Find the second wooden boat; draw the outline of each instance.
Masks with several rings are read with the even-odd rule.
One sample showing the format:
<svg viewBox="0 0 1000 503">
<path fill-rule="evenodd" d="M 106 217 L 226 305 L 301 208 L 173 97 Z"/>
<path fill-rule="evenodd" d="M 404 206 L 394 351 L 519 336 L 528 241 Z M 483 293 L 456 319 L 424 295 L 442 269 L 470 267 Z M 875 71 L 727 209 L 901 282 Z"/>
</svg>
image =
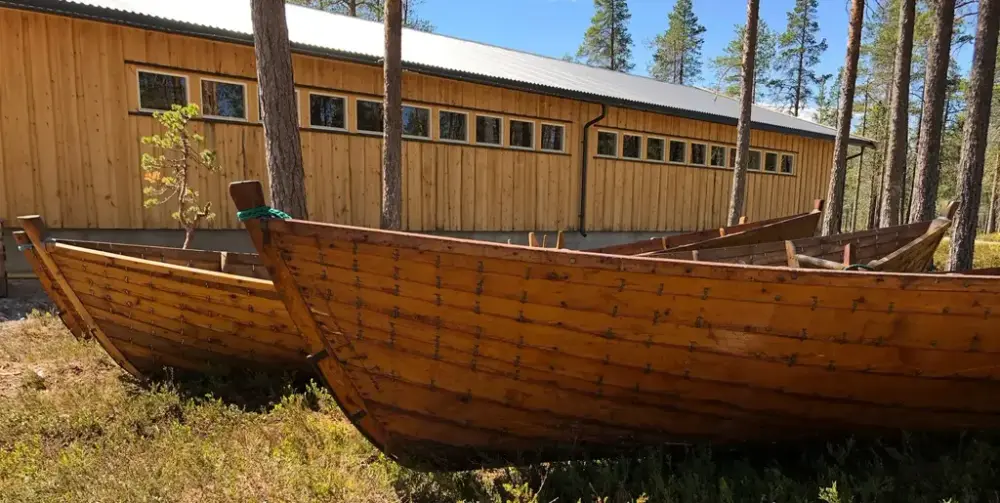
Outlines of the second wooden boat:
<svg viewBox="0 0 1000 503">
<path fill-rule="evenodd" d="M 265 273 L 254 255 L 82 241 L 66 241 L 48 238 L 41 217 L 21 217 L 24 233 L 17 233 L 15 237 L 46 291 L 57 306 L 66 325 L 78 337 L 94 337 L 116 362 L 133 375 L 144 376 L 166 366 L 188 371 L 214 372 L 237 368 L 255 368 L 265 370 L 309 370 L 304 342 L 270 281 L 254 277 Z M 234 269 L 247 275 L 224 273 Z"/>
<path fill-rule="evenodd" d="M 854 269 L 899 272 L 926 272 L 932 263 L 934 252 L 949 228 L 957 205 L 952 203 L 943 215 L 931 221 L 857 232 L 741 246 L 697 250 L 656 252 L 645 255 L 658 258 L 772 266 L 781 265 L 835 269 Z"/>
<path fill-rule="evenodd" d="M 734 442 L 788 439 L 836 431 L 951 430 L 1000 426 L 1000 278 L 811 270 L 627 257 L 461 240 L 292 220 L 268 219 L 259 183 L 232 184 L 232 194 L 250 236 L 294 320 L 311 345 L 312 356 L 346 416 L 384 452 L 410 467 L 456 469 L 593 455 L 671 442 Z"/>
<path fill-rule="evenodd" d="M 583 250 L 588 252 L 621 255 L 635 255 L 670 250 L 675 251 L 699 249 L 708 249 L 804 238 L 814 235 L 823 210 L 823 200 L 816 200 L 812 211 L 800 214 L 755 222 L 745 223 L 733 226 L 665 236 L 621 244 Z"/>
</svg>

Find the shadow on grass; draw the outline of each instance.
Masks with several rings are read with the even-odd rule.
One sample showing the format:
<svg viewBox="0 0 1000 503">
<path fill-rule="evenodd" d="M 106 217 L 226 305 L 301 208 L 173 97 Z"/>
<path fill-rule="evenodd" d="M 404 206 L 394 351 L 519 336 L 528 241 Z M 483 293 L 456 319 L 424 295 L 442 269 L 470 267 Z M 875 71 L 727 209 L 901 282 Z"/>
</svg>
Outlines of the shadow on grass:
<svg viewBox="0 0 1000 503">
<path fill-rule="evenodd" d="M 283 398 L 293 394 L 303 393 L 307 397 L 314 397 L 313 393 L 306 393 L 310 382 L 315 380 L 315 376 L 302 372 L 289 371 L 283 372 L 271 372 L 258 370 L 217 368 L 212 372 L 187 372 L 172 368 L 166 368 L 151 373 L 147 382 L 141 383 L 130 376 L 125 375 L 121 378 L 130 380 L 139 385 L 138 389 L 159 385 L 167 385 L 175 390 L 182 399 L 189 399 L 197 402 L 208 398 L 220 400 L 224 403 L 236 406 L 245 411 L 263 413 L 268 411 Z M 318 410 L 318 404 L 308 403 L 309 409 Z"/>
</svg>

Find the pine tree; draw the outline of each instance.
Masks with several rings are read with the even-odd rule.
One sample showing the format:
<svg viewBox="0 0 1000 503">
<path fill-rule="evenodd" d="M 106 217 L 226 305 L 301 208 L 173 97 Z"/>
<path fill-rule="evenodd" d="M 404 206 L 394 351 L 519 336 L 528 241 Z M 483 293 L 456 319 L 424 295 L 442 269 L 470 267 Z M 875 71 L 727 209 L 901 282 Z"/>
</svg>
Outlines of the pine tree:
<svg viewBox="0 0 1000 503">
<path fill-rule="evenodd" d="M 880 227 L 897 226 L 900 220 L 906 165 L 908 130 L 910 82 L 916 0 L 902 0 L 900 7 L 899 23 L 892 89 L 892 97 L 890 101 L 890 125 L 883 179 L 882 203 L 880 219 Z"/>
<path fill-rule="evenodd" d="M 843 67 L 831 86 L 830 81 L 834 75 L 827 74 L 820 77 L 818 91 L 816 97 L 816 101 L 817 109 L 813 116 L 812 120 L 820 124 L 832 127 L 836 126 L 838 106 L 842 81 L 842 77 Z"/>
<path fill-rule="evenodd" d="M 729 209 L 727 220 L 729 225 L 735 225 L 743 211 L 746 193 L 746 174 L 749 163 L 750 132 L 752 104 L 753 77 L 756 73 L 755 68 L 756 46 L 759 22 L 759 0 L 748 0 L 746 30 L 742 54 L 740 105 L 740 113 L 737 125 L 737 142 L 736 165 L 734 170 Z"/>
<path fill-rule="evenodd" d="M 652 64 L 649 70 L 651 75 L 658 80 L 684 85 L 698 82 L 702 71 L 701 52 L 704 40 L 705 27 L 700 24 L 694 12 L 691 0 L 677 0 L 672 11 L 668 17 L 669 21 L 668 28 L 665 32 L 657 36 L 653 43 L 655 50 Z"/>
<path fill-rule="evenodd" d="M 813 86 L 819 83 L 819 78 L 814 70 L 827 46 L 826 39 L 816 40 L 819 29 L 817 18 L 818 0 L 796 0 L 794 9 L 787 13 L 788 24 L 785 31 L 779 38 L 779 51 L 776 64 L 780 74 L 778 78 L 772 79 L 769 85 L 779 103 L 785 106 L 797 117 L 800 111 L 814 94 Z"/>
<path fill-rule="evenodd" d="M 384 0 L 384 46 L 383 81 L 384 85 L 383 106 L 384 139 L 382 153 L 382 180 L 381 229 L 401 230 L 402 193 L 401 189 L 402 179 L 402 106 L 401 102 L 402 88 L 401 45 L 402 17 L 401 0 Z"/>
<path fill-rule="evenodd" d="M 725 48 L 723 54 L 712 59 L 710 65 L 714 71 L 721 93 L 734 98 L 738 98 L 740 93 L 742 70 L 742 58 L 743 42 L 745 34 L 745 25 L 735 25 L 735 36 Z M 755 70 L 753 102 L 757 103 L 763 99 L 767 83 L 770 79 L 776 53 L 777 35 L 767 24 L 764 20 L 759 20 L 758 28 L 757 47 L 755 59 Z"/>
<path fill-rule="evenodd" d="M 594 0 L 595 12 L 591 20 L 591 24 L 585 32 L 584 40 L 577 52 L 577 58 L 581 60 L 588 65 L 623 72 L 627 72 L 633 69 L 634 65 L 631 61 L 631 53 L 632 39 L 627 26 L 631 17 L 626 0 Z"/>
</svg>

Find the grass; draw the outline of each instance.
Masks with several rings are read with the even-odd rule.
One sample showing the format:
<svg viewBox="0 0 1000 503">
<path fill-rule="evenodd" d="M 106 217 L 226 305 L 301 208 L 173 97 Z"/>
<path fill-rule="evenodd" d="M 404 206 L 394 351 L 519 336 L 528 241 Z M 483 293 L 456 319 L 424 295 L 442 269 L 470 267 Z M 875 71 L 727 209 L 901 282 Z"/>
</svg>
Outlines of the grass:
<svg viewBox="0 0 1000 503">
<path fill-rule="evenodd" d="M 496 503 L 599 502 L 824 502 L 833 503 L 888 501 L 925 502 L 1000 502 L 1000 437 L 991 434 L 905 435 L 879 439 L 838 438 L 809 444 L 772 446 L 748 450 L 696 447 L 670 452 L 654 448 L 622 459 L 545 464 L 518 468 L 431 474 L 409 471 L 384 458 L 343 418 L 329 394 L 314 382 L 302 383 L 289 376 L 244 375 L 204 380 L 168 376 L 150 385 L 141 385 L 122 372 L 94 342 L 77 342 L 53 315 L 36 312 L 24 320 L 0 323 L 0 502 L 116 501 L 193 502 L 481 502 Z M 976 267 L 1000 267 L 1000 235 L 977 243 Z M 937 254 L 938 264 L 948 251 L 945 241 Z"/>
<path fill-rule="evenodd" d="M 977 236 L 975 247 L 973 266 L 975 268 L 985 268 L 1000 267 L 1000 233 Z M 944 270 L 947 263 L 950 244 L 950 239 L 945 237 L 935 252 L 934 259 L 935 267 L 940 271 Z"/>
</svg>

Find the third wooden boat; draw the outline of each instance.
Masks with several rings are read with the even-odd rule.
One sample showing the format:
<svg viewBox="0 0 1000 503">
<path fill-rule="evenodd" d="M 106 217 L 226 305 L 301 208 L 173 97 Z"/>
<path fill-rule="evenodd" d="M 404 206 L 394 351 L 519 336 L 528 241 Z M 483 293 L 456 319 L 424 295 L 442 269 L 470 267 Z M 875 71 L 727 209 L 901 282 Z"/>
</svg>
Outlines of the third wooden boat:
<svg viewBox="0 0 1000 503">
<path fill-rule="evenodd" d="M 659 237 L 627 243 L 585 250 L 589 252 L 622 255 L 636 255 L 667 250 L 674 251 L 726 247 L 804 238 L 814 235 L 823 209 L 823 200 L 816 200 L 812 211 L 800 214 L 755 222 L 745 223 L 733 226 Z"/>
<path fill-rule="evenodd" d="M 409 467 L 462 468 L 589 455 L 670 442 L 731 442 L 787 439 L 834 431 L 957 430 L 1000 425 L 1000 278 L 812 270 L 628 257 L 470 241 L 301 221 L 249 217 L 244 224 L 331 390 L 347 416 L 374 444 Z M 241 211 L 264 208 L 259 183 L 231 185 L 234 200 Z"/>
</svg>

